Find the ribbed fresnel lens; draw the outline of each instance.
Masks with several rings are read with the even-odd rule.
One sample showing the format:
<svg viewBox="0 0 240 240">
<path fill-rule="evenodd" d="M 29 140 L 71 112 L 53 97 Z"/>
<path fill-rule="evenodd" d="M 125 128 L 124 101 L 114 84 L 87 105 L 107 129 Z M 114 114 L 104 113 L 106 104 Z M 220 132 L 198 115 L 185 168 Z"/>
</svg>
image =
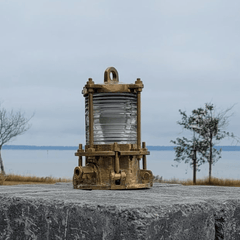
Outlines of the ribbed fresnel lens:
<svg viewBox="0 0 240 240">
<path fill-rule="evenodd" d="M 78 158 L 78 166 L 74 169 L 73 184 L 74 188 L 83 189 L 127 189 L 150 188 L 153 184 L 153 176 L 151 171 L 147 169 L 146 155 L 150 154 L 146 147 L 146 143 L 141 141 L 141 93 L 144 85 L 139 77 L 134 83 L 126 84 L 119 83 L 118 73 L 115 68 L 111 67 L 104 72 L 104 84 L 96 84 L 90 77 L 82 91 L 85 98 L 85 115 L 86 143 L 85 148 L 79 143 L 79 148 L 75 154 Z M 85 157 L 85 166 L 83 166 L 83 157 Z M 140 169 L 140 162 L 142 158 L 142 169 Z"/>
<path fill-rule="evenodd" d="M 111 144 L 115 142 L 122 144 L 128 144 L 126 143 L 137 144 L 137 93 L 93 93 L 93 130 L 94 144 Z M 89 118 L 88 97 L 85 97 L 86 131 L 86 144 L 89 145 Z"/>
</svg>

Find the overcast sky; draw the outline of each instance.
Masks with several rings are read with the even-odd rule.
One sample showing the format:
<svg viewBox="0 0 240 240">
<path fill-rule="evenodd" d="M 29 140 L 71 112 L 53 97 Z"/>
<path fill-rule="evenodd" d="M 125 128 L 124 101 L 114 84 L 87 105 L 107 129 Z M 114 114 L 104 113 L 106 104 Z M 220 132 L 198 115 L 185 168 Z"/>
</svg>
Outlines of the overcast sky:
<svg viewBox="0 0 240 240">
<path fill-rule="evenodd" d="M 97 83 L 103 83 L 103 75 L 106 68 L 112 66 L 118 70 L 120 81 L 126 83 L 133 83 L 140 77 L 144 84 L 142 95 L 142 141 L 146 141 L 147 145 L 171 145 L 169 141 L 179 137 L 182 130 L 176 123 L 180 118 L 179 109 L 191 112 L 194 108 L 203 107 L 206 102 L 211 102 L 217 106 L 219 110 L 223 110 L 235 104 L 228 129 L 240 137 L 240 13 L 240 0 L 234 0 L 161 0 L 157 1 L 125 0 L 86 1 L 76 0 L 0 0 L 0 100 L 4 108 L 24 111 L 27 117 L 35 113 L 31 121 L 32 127 L 28 132 L 7 144 L 36 145 L 51 145 L 76 146 L 80 143 L 85 144 L 84 100 L 81 91 L 90 76 Z M 230 145 L 232 141 L 223 140 L 220 145 Z"/>
</svg>

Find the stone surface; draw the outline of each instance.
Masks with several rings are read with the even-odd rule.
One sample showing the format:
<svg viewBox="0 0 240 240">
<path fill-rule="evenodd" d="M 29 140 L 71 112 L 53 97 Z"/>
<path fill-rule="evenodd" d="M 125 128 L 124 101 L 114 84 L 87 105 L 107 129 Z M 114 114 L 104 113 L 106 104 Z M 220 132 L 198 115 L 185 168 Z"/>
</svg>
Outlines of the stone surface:
<svg viewBox="0 0 240 240">
<path fill-rule="evenodd" d="M 0 186 L 0 239 L 98 239 L 126 239 L 159 239 L 194 240 L 201 239 L 205 240 L 240 239 L 240 188 L 228 187 L 194 186 L 171 185 L 165 184 L 155 184 L 152 189 L 138 190 L 76 190 L 72 189 L 72 183 L 62 183 L 53 185 L 32 185 Z"/>
</svg>

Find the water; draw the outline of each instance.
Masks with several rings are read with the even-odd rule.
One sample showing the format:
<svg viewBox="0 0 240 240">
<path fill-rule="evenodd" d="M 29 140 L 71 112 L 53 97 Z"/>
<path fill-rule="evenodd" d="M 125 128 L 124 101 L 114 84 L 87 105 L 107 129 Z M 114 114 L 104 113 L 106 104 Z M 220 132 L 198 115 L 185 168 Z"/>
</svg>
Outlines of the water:
<svg viewBox="0 0 240 240">
<path fill-rule="evenodd" d="M 42 177 L 47 177 L 45 176 L 72 178 L 74 169 L 77 165 L 79 159 L 74 155 L 75 151 L 69 150 L 3 150 L 2 155 L 6 172 L 11 173 L 25 175 L 32 175 Z M 187 164 L 182 163 L 178 164 L 178 167 L 171 167 L 177 163 L 173 161 L 175 152 L 173 151 L 151 151 L 151 155 L 147 157 L 147 168 L 152 171 L 154 175 L 162 176 L 165 179 L 177 178 L 181 180 L 188 179 L 192 179 L 192 168 Z M 240 151 L 222 151 L 222 157 L 213 167 L 212 174 L 214 177 L 240 179 Z M 197 178 L 200 178 L 208 176 L 208 165 L 207 163 L 200 167 L 201 171 L 197 173 Z"/>
<path fill-rule="evenodd" d="M 173 160 L 175 157 L 175 151 L 151 151 L 151 155 L 147 157 L 148 161 L 148 168 L 154 173 L 152 174 L 161 176 L 165 179 L 177 178 L 181 180 L 192 179 L 193 177 L 193 170 L 189 164 L 182 163 L 178 163 Z M 220 178 L 240 179 L 240 151 L 222 151 L 222 157 L 212 168 L 212 176 Z M 206 163 L 200 167 L 200 171 L 197 174 L 197 178 L 207 177 L 209 172 L 209 165 L 210 164 Z M 172 167 L 172 165 L 177 166 L 179 167 Z"/>
<path fill-rule="evenodd" d="M 6 173 L 11 173 L 23 175 L 32 175 L 42 177 L 50 176 L 55 177 L 68 178 L 72 178 L 74 169 L 78 163 L 78 157 L 74 156 L 75 151 L 67 150 L 8 150 L 3 150 L 2 155 L 4 163 Z"/>
</svg>

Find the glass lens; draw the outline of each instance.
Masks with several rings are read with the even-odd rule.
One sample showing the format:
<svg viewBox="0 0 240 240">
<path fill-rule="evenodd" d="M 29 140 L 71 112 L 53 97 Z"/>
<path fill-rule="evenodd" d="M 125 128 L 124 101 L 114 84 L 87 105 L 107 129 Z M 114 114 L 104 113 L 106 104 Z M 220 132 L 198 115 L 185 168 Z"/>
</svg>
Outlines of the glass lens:
<svg viewBox="0 0 240 240">
<path fill-rule="evenodd" d="M 94 144 L 110 144 L 116 142 L 120 144 L 133 143 L 133 144 L 137 142 L 137 93 L 93 93 L 93 122 Z M 89 121 L 88 100 L 88 96 L 86 96 L 85 101 L 85 109 L 86 131 L 86 144 L 89 145 Z"/>
</svg>

